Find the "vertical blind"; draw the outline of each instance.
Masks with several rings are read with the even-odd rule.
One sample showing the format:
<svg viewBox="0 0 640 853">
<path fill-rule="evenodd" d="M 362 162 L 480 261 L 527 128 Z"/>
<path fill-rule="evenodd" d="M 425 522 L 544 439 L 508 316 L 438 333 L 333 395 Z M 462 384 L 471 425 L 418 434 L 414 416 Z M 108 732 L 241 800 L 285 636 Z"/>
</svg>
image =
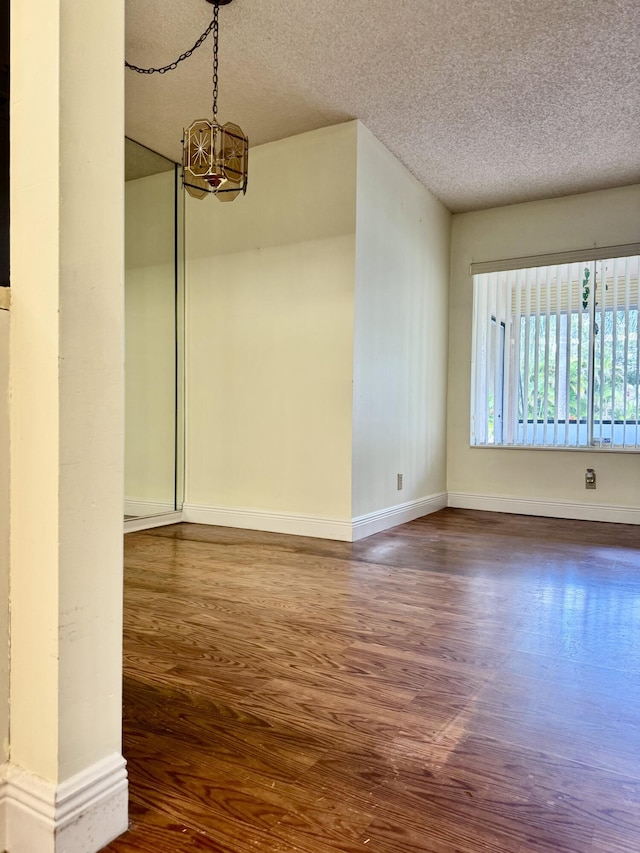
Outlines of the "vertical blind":
<svg viewBox="0 0 640 853">
<path fill-rule="evenodd" d="M 638 287 L 639 255 L 606 259 L 571 262 L 474 274 L 474 316 L 472 362 L 471 443 L 477 445 L 507 445 L 541 447 L 578 447 L 589 446 L 635 448 L 640 442 L 639 428 L 640 341 L 638 335 Z"/>
</svg>

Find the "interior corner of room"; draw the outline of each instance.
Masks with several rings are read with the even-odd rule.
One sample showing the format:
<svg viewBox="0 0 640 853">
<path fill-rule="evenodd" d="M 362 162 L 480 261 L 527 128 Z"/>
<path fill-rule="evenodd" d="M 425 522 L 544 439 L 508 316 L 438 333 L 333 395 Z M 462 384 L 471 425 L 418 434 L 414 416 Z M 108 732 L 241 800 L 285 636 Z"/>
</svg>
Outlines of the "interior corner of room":
<svg viewBox="0 0 640 853">
<path fill-rule="evenodd" d="M 183 520 L 352 540 L 445 506 L 447 299 L 451 215 L 361 123 L 353 121 L 252 149 L 252 191 L 235 207 L 200 204 L 187 197 L 185 206 L 174 204 L 175 177 L 170 164 L 158 158 L 145 171 L 139 162 L 156 156 L 127 141 L 126 228 L 126 530 Z M 286 166 L 290 180 L 277 191 L 268 179 Z M 382 169 L 393 175 L 393 188 L 381 189 L 376 177 Z M 313 180 L 317 189 L 311 199 L 305 189 Z M 344 190 L 339 196 L 332 189 L 336 180 Z"/>
<path fill-rule="evenodd" d="M 472 448 L 469 441 L 473 288 L 469 271 L 473 262 L 634 243 L 638 238 L 640 186 L 630 186 L 453 215 L 359 122 L 349 122 L 252 149 L 252 190 L 237 207 L 204 205 L 189 198 L 181 205 L 173 164 L 127 141 L 127 157 L 150 158 L 152 175 L 132 170 L 126 191 L 126 502 L 127 530 L 182 520 L 349 540 L 357 539 L 447 505 L 565 517 L 633 522 L 640 520 L 636 486 L 640 454 L 581 450 L 509 448 Z M 584 469 L 598 469 L 597 491 L 584 492 Z M 290 180 L 278 189 L 268 181 L 286 162 Z M 333 179 L 347 190 L 338 198 L 332 190 Z M 393 178 L 382 186 L 376 178 L 382 171 Z M 311 200 L 305 189 L 313 179 L 316 189 Z"/>
</svg>

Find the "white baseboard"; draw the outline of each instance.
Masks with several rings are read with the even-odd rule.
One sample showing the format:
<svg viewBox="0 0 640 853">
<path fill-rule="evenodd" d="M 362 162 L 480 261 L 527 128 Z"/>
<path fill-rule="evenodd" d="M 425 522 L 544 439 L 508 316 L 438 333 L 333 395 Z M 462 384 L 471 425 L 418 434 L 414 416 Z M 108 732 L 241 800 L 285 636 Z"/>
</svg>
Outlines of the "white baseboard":
<svg viewBox="0 0 640 853">
<path fill-rule="evenodd" d="M 355 541 L 446 507 L 448 502 L 446 492 L 409 502 L 355 518 L 351 521 L 291 513 L 270 512 L 259 510 L 222 507 L 214 507 L 191 504 L 184 504 L 182 520 L 186 522 L 281 533 L 342 541 Z"/>
<path fill-rule="evenodd" d="M 124 532 L 129 533 L 178 523 L 184 520 L 182 511 L 172 511 L 158 515 L 134 518 L 124 520 Z"/>
<path fill-rule="evenodd" d="M 175 505 L 173 501 L 167 501 L 149 500 L 130 498 L 125 498 L 124 503 L 124 514 L 128 516 L 146 516 L 157 515 L 175 510 Z"/>
<path fill-rule="evenodd" d="M 96 853 L 128 828 L 128 789 L 126 763 L 120 754 L 114 754 L 57 786 L 52 783 L 14 765 L 5 764 L 0 797 L 0 825 L 4 826 L 4 849 L 9 853 Z"/>
<path fill-rule="evenodd" d="M 447 493 L 442 492 L 420 499 L 411 501 L 361 516 L 354 518 L 352 524 L 352 532 L 354 542 L 374 534 L 432 513 L 448 506 Z"/>
<path fill-rule="evenodd" d="M 640 507 L 634 507 L 564 501 L 554 501 L 507 496 L 474 494 L 457 492 L 449 492 L 448 506 L 452 507 L 508 513 L 571 519 L 632 524 L 640 524 Z"/>
<path fill-rule="evenodd" d="M 344 541 L 351 541 L 351 521 L 291 513 L 271 512 L 261 510 L 227 507 L 215 507 L 190 504 L 185 504 L 182 511 L 183 521 L 187 522 L 304 536 Z"/>
</svg>

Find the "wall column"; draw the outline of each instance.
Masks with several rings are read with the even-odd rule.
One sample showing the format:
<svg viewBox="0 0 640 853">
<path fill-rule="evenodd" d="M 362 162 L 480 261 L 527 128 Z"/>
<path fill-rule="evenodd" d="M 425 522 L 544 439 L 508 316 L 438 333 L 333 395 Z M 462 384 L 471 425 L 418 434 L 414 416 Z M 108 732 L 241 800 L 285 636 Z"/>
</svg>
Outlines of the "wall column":
<svg viewBox="0 0 640 853">
<path fill-rule="evenodd" d="M 11 698 L 9 758 L 4 810 L 7 853 L 94 853 L 127 827 L 127 781 L 121 752 L 123 432 L 124 0 L 95 4 L 80 0 L 11 0 L 11 244 L 10 441 L 11 486 L 10 561 Z"/>
</svg>

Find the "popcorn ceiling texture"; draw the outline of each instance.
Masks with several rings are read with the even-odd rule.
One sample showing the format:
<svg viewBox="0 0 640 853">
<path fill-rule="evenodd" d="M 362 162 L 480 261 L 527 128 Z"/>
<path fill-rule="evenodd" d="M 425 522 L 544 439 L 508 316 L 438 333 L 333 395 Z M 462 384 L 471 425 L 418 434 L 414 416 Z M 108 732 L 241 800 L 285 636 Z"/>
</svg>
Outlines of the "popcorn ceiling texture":
<svg viewBox="0 0 640 853">
<path fill-rule="evenodd" d="M 236 0 L 220 9 L 220 120 L 239 123 L 253 146 L 355 118 L 360 119 L 452 212 L 459 212 L 640 182 L 640 0 L 307 0 Z M 211 40 L 171 74 L 146 76 L 126 72 L 126 135 L 175 160 L 180 160 L 182 127 L 211 111 Z M 212 6 L 202 0 L 127 0 L 126 59 L 141 66 L 166 64 L 192 45 L 210 19 Z"/>
</svg>

